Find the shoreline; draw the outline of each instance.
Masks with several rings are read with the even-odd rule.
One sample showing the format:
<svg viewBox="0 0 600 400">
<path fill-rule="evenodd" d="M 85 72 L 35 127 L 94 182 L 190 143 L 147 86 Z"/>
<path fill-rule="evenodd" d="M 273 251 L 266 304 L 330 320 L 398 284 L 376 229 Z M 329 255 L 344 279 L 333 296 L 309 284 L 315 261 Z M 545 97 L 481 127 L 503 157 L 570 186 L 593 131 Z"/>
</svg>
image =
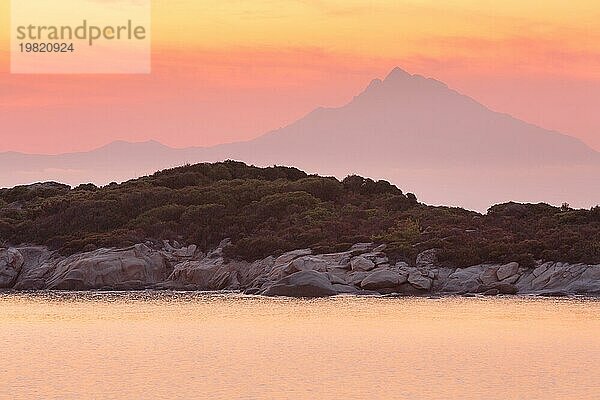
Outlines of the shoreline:
<svg viewBox="0 0 600 400">
<path fill-rule="evenodd" d="M 129 296 L 146 294 L 153 295 L 165 295 L 197 297 L 231 297 L 247 299 L 279 299 L 304 300 L 311 301 L 315 300 L 340 299 L 350 298 L 355 299 L 371 298 L 376 299 L 414 299 L 433 300 L 456 299 L 477 299 L 481 300 L 494 299 L 521 300 L 542 299 L 600 301 L 600 294 L 583 294 L 549 293 L 513 294 L 486 295 L 481 293 L 451 294 L 452 293 L 409 295 L 399 293 L 383 294 L 351 294 L 345 293 L 328 296 L 314 297 L 270 296 L 258 294 L 248 294 L 241 291 L 229 291 L 169 289 L 141 288 L 128 290 L 102 289 L 72 290 L 42 289 L 32 290 L 0 289 L 0 296 L 21 295 L 28 295 L 38 296 L 50 295 L 58 297 L 64 296 L 107 295 Z"/>
<path fill-rule="evenodd" d="M 600 297 L 600 264 L 573 264 L 557 262 L 539 262 L 532 268 L 525 268 L 514 262 L 503 264 L 486 263 L 460 268 L 444 265 L 438 262 L 436 249 L 430 249 L 420 253 L 414 262 L 391 262 L 385 252 L 385 246 L 359 242 L 343 253 L 315 254 L 311 249 L 301 249 L 251 262 L 225 259 L 223 249 L 231 244 L 225 240 L 216 248 L 204 255 L 196 245 L 183 246 L 165 241 L 158 247 L 149 243 L 123 248 L 102 248 L 65 257 L 42 246 L 23 246 L 0 248 L 0 291 L 90 291 L 119 292 L 152 290 L 177 292 L 236 293 L 253 295 L 314 298 L 341 295 L 372 296 L 423 297 L 520 295 L 550 297 L 579 296 Z"/>
</svg>

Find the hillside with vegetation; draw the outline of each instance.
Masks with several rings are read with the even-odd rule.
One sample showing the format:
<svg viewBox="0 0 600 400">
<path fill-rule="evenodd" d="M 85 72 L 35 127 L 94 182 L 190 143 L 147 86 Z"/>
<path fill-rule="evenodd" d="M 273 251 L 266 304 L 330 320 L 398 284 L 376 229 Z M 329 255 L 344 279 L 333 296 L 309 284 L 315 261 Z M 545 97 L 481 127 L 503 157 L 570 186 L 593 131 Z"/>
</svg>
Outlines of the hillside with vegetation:
<svg viewBox="0 0 600 400">
<path fill-rule="evenodd" d="M 440 261 L 455 266 L 466 266 L 486 262 L 503 262 L 516 261 L 527 267 L 537 260 L 595 263 L 600 262 L 600 207 L 582 210 L 539 204 L 506 203 L 491 207 L 485 215 L 459 208 L 437 207 L 420 204 L 414 194 L 406 193 L 388 182 L 350 176 L 341 181 L 334 178 L 309 175 L 295 168 L 283 167 L 259 168 L 232 161 L 219 163 L 190 165 L 158 172 L 150 176 L 99 188 L 91 184 L 71 188 L 57 183 L 45 183 L 0 190 L 0 245 L 29 243 L 46 245 L 65 254 L 111 246 L 118 247 L 149 241 L 175 240 L 182 244 L 196 244 L 204 251 L 212 249 L 224 238 L 232 239 L 232 246 L 227 247 L 227 257 L 249 261 L 299 248 L 311 248 L 319 252 L 342 251 L 359 242 L 374 242 L 388 245 L 388 253 L 398 260 L 413 262 L 420 251 L 438 248 Z"/>
</svg>

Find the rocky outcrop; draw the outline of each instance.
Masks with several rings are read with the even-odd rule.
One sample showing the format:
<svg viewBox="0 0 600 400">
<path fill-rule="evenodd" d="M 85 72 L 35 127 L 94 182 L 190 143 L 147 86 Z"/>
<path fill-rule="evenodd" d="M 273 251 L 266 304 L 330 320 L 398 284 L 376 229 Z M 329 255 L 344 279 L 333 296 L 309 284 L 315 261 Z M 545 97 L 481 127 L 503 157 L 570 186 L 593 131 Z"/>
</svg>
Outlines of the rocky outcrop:
<svg viewBox="0 0 600 400">
<path fill-rule="evenodd" d="M 13 287 L 22 268 L 24 262 L 24 258 L 18 250 L 14 249 L 2 249 L 0 252 L 0 288 L 9 288 Z"/>
<path fill-rule="evenodd" d="M 539 263 L 533 268 L 523 268 L 517 263 L 476 265 L 466 268 L 455 268 L 438 264 L 436 250 L 427 251 L 419 255 L 412 266 L 405 262 L 391 263 L 385 252 L 385 247 L 366 243 L 357 244 L 344 253 L 316 254 L 309 249 L 298 250 L 252 262 L 226 260 L 223 250 L 230 244 L 226 239 L 214 250 L 205 255 L 194 245 L 182 246 L 175 242 L 165 242 L 159 246 L 153 243 L 139 244 L 125 249 L 101 249 L 64 257 L 43 247 L 35 246 L 0 249 L 0 289 L 29 290 L 124 290 L 157 289 L 217 291 L 242 291 L 246 293 L 273 296 L 316 297 L 344 294 L 452 295 L 469 294 L 600 295 L 600 265 L 571 264 L 556 262 Z"/>
<path fill-rule="evenodd" d="M 360 283 L 361 288 L 368 290 L 373 290 L 392 289 L 399 288 L 401 284 L 406 283 L 408 278 L 407 273 L 402 273 L 398 270 L 383 268 L 374 271 L 364 278 Z"/>
<path fill-rule="evenodd" d="M 70 290 L 109 289 L 133 289 L 147 287 L 158 282 L 164 281 L 167 277 L 167 271 L 165 257 L 159 252 L 151 249 L 145 245 L 141 244 L 129 248 L 116 250 L 112 249 L 102 249 L 72 256 L 58 262 L 46 285 L 47 289 Z"/>
<path fill-rule="evenodd" d="M 303 270 L 292 274 L 276 282 L 265 290 L 264 294 L 268 296 L 308 297 L 322 297 L 336 295 L 338 292 L 331 282 L 326 274 L 313 270 Z"/>
</svg>

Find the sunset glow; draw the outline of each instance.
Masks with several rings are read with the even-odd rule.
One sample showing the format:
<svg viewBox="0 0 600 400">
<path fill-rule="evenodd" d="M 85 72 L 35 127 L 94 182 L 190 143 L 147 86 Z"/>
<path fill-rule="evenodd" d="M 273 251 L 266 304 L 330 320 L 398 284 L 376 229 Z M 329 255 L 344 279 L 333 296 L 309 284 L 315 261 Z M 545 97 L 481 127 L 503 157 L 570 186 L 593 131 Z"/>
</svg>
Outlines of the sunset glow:
<svg viewBox="0 0 600 400">
<path fill-rule="evenodd" d="M 0 7 L 0 95 L 1 151 L 51 153 L 90 149 L 117 139 L 136 141 L 155 139 L 172 146 L 208 145 L 248 139 L 291 122 L 318 106 L 341 106 L 367 86 L 371 79 L 385 76 L 396 64 L 413 73 L 434 77 L 496 110 L 506 112 L 533 123 L 578 137 L 600 150 L 600 116 L 596 111 L 600 98 L 600 7 L 595 0 L 528 2 L 509 0 L 502 2 L 467 0 L 375 1 L 368 3 L 351 0 L 222 1 L 154 0 L 152 25 L 153 59 L 151 76 L 121 75 L 87 75 L 33 76 L 9 74 L 9 6 L 4 1 Z M 51 131 L 52 135 L 39 135 Z"/>
</svg>

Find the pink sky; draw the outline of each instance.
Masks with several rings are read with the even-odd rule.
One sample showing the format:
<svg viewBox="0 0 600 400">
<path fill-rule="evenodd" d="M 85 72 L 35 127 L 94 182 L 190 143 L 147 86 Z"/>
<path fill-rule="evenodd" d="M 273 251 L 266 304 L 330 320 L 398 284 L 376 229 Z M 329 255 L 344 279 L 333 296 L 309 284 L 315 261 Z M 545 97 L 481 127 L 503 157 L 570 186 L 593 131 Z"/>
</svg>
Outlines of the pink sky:
<svg viewBox="0 0 600 400">
<path fill-rule="evenodd" d="M 89 150 L 115 140 L 142 141 L 153 139 L 174 147 L 203 146 L 248 139 L 292 122 L 319 106 L 341 106 L 366 87 L 373 78 L 382 78 L 395 66 L 438 79 L 492 108 L 527 121 L 577 137 L 600 152 L 600 39 L 600 29 L 597 24 L 600 8 L 595 2 L 580 0 L 566 8 L 561 2 L 552 0 L 539 10 L 512 0 L 497 8 L 481 6 L 481 2 L 462 0 L 451 11 L 432 1 L 382 1 L 379 6 L 359 7 L 359 2 L 287 2 L 279 9 L 262 0 L 250 11 L 238 2 L 225 2 L 227 9 L 200 10 L 198 3 L 182 0 L 178 7 L 166 8 L 169 2 L 156 0 L 155 4 L 153 71 L 151 75 L 10 75 L 6 49 L 0 52 L 0 151 L 55 153 Z M 213 12 L 209 23 L 198 25 L 199 12 Z M 6 45 L 6 31 L 0 41 Z"/>
</svg>

